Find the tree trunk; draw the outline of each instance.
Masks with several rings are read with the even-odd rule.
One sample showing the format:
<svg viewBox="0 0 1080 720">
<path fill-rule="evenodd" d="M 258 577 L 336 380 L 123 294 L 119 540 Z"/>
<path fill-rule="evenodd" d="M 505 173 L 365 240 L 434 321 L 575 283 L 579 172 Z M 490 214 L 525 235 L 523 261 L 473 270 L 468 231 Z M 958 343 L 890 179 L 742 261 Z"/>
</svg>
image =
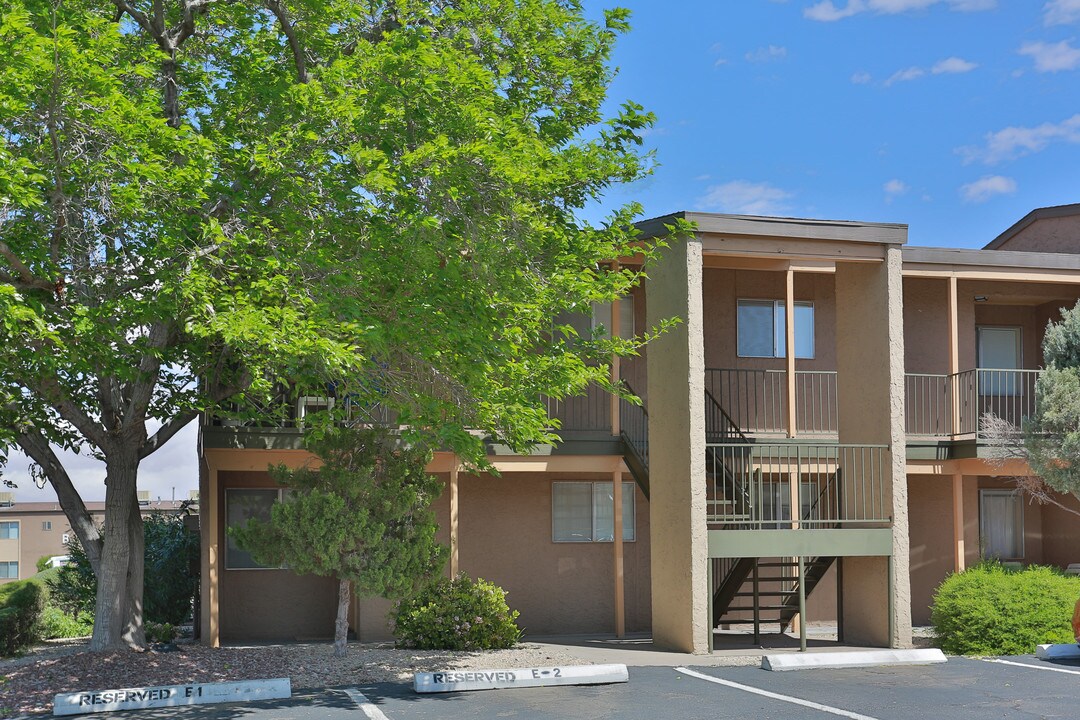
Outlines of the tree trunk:
<svg viewBox="0 0 1080 720">
<path fill-rule="evenodd" d="M 350 582 L 344 579 L 339 579 L 339 594 L 338 607 L 335 625 L 334 657 L 345 657 L 347 653 L 348 611 L 351 591 Z"/>
<path fill-rule="evenodd" d="M 110 453 L 106 458 L 106 502 L 101 563 L 98 575 L 94 629 L 89 650 L 97 652 L 144 646 L 144 637 L 142 622 L 143 558 L 143 532 L 140 512 L 137 499 L 136 480 L 139 461 L 136 453 Z"/>
</svg>

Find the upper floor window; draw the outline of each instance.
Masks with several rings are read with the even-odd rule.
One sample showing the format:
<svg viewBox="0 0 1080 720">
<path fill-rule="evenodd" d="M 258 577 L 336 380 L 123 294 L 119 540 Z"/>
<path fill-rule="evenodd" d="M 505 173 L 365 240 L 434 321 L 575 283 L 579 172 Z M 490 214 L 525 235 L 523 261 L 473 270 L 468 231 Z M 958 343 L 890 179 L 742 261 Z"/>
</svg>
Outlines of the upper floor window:
<svg viewBox="0 0 1080 720">
<path fill-rule="evenodd" d="M 784 300 L 759 300 L 739 299 L 738 303 L 737 324 L 737 344 L 739 357 L 754 357 L 777 358 L 786 356 L 786 331 L 785 324 L 786 310 Z M 814 340 L 814 306 L 812 302 L 800 301 L 794 303 L 795 358 L 812 359 L 815 353 Z"/>
<path fill-rule="evenodd" d="M 634 295 L 628 295 L 619 299 L 618 305 L 619 311 L 619 337 L 625 339 L 631 338 L 635 335 L 634 318 Z M 610 338 L 610 330 L 612 326 L 612 303 L 592 303 L 591 330 L 600 331 L 600 338 Z"/>
<path fill-rule="evenodd" d="M 0 539 L 19 539 L 19 522 L 0 522 Z"/>
<path fill-rule="evenodd" d="M 42 530 L 45 531 L 51 531 L 52 527 L 52 522 L 50 521 L 42 521 Z"/>
</svg>

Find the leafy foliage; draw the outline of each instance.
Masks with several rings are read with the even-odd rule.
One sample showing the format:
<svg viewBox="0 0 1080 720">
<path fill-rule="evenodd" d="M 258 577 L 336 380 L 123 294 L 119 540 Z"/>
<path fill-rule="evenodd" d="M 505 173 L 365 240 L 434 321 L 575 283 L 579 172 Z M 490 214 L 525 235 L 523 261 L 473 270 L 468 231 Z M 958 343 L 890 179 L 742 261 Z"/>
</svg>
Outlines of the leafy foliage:
<svg viewBox="0 0 1080 720">
<path fill-rule="evenodd" d="M 502 649 L 511 647 L 519 640 L 521 632 L 515 622 L 519 615 L 518 610 L 511 611 L 507 604 L 505 591 L 491 583 L 479 578 L 474 582 L 463 574 L 452 580 L 443 578 L 398 603 L 393 614 L 395 636 L 401 646 L 425 649 L 465 650 Z"/>
<path fill-rule="evenodd" d="M 35 564 L 36 569 L 39 573 L 49 568 L 52 557 L 51 555 L 46 555 L 39 557 Z"/>
<path fill-rule="evenodd" d="M 198 566 L 199 540 L 198 534 L 188 529 L 180 516 L 152 514 L 143 519 L 145 538 L 145 575 L 144 614 L 149 620 L 177 624 L 185 622 L 191 615 L 193 598 L 197 590 L 199 570 Z M 50 604 L 59 608 L 76 620 L 94 617 L 97 582 L 88 558 L 77 538 L 71 537 L 67 546 L 70 562 L 57 570 L 56 576 L 45 580 L 50 592 Z"/>
<path fill-rule="evenodd" d="M 178 630 L 173 624 L 167 623 L 148 622 L 146 625 L 146 634 L 148 642 L 157 643 L 172 643 L 178 636 Z"/>
<path fill-rule="evenodd" d="M 948 576 L 935 593 L 931 621 L 943 651 L 951 654 L 1004 655 L 1034 653 L 1036 645 L 1046 643 L 1073 643 L 1071 619 L 1075 602 L 1080 596 L 1080 578 L 1068 577 L 1051 568 L 1032 566 L 1020 571 L 1009 571 L 996 561 L 986 561 L 963 572 Z"/>
<path fill-rule="evenodd" d="M 82 637 L 88 636 L 92 633 L 93 625 L 92 616 L 83 615 L 77 618 L 72 617 L 58 607 L 46 601 L 39 625 L 40 636 L 42 640 Z"/>
<path fill-rule="evenodd" d="M 1080 303 L 1072 308 L 1063 310 L 1061 321 L 1048 324 L 1043 342 L 1044 368 L 1036 383 L 1036 414 L 1024 427 L 1024 443 L 1027 457 L 1034 473 L 1051 487 L 1061 492 L 1080 494 Z"/>
<path fill-rule="evenodd" d="M 284 414 L 274 390 L 336 382 L 356 406 L 393 409 L 408 432 L 483 464 L 481 430 L 519 449 L 552 439 L 543 399 L 581 393 L 590 382 L 609 387 L 607 359 L 635 352 L 641 341 L 581 337 L 561 318 L 622 295 L 642 276 L 638 267 L 609 270 L 613 258 L 653 255 L 631 227 L 637 205 L 617 208 L 598 226 L 581 220 L 580 212 L 616 185 L 648 175 L 653 160 L 639 148 L 653 116 L 629 101 L 606 117 L 611 48 L 629 24 L 626 10 L 610 10 L 599 23 L 587 21 L 577 0 L 376 0 L 372 2 L 275 0 L 252 3 L 6 0 L 0 10 L 0 462 L 17 446 L 35 462 L 33 473 L 56 488 L 102 580 L 94 648 L 116 647 L 127 632 L 139 644 L 141 589 L 124 585 L 142 556 L 135 518 L 120 510 L 134 499 L 138 464 L 202 411 L 250 419 Z M 107 551 L 53 447 L 82 451 L 106 461 Z"/>
<path fill-rule="evenodd" d="M 45 604 L 46 591 L 41 583 L 31 579 L 0 585 L 0 655 L 8 656 L 16 654 L 36 641 L 39 636 L 39 623 Z"/>
</svg>

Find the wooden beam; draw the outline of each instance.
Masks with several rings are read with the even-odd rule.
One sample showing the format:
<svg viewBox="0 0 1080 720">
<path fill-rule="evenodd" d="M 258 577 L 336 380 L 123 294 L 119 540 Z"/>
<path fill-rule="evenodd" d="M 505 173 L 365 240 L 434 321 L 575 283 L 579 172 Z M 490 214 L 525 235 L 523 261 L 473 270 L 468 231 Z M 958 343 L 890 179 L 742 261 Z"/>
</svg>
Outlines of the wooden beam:
<svg viewBox="0 0 1080 720">
<path fill-rule="evenodd" d="M 610 414 L 611 434 L 616 437 L 621 434 L 620 419 L 620 399 L 615 395 L 610 395 Z M 611 308 L 610 332 L 612 340 L 621 336 L 621 325 L 620 298 L 615 298 L 612 303 Z M 621 377 L 621 358 L 616 354 L 612 354 L 610 365 L 610 379 L 613 385 L 618 383 Z M 616 260 L 611 267 L 613 272 L 619 272 L 619 264 Z"/>
<path fill-rule="evenodd" d="M 613 494 L 613 543 L 614 565 L 614 581 L 615 631 L 616 637 L 621 638 L 625 635 L 624 561 L 623 525 L 622 508 L 623 499 L 621 470 L 617 469 L 612 472 Z"/>
<path fill-rule="evenodd" d="M 796 422 L 796 391 L 794 298 L 794 272 L 790 267 L 785 274 L 785 326 L 786 348 L 787 412 L 787 434 L 789 438 L 795 438 L 797 433 Z"/>
<path fill-rule="evenodd" d="M 963 484 L 963 475 L 958 473 L 952 476 L 953 505 L 954 565 L 955 572 L 961 572 L 966 568 L 965 557 L 964 525 Z"/>
<path fill-rule="evenodd" d="M 459 570 L 459 494 L 458 485 L 459 479 L 457 463 L 450 467 L 449 478 L 449 540 L 450 546 L 449 573 L 451 578 L 457 577 Z"/>
<path fill-rule="evenodd" d="M 208 475 L 209 495 L 205 503 L 205 520 L 208 524 L 207 565 L 205 602 L 202 608 L 203 624 L 203 642 L 212 648 L 220 647 L 220 561 L 219 557 L 220 513 L 218 469 L 210 467 Z"/>
<path fill-rule="evenodd" d="M 959 340 L 958 311 L 957 280 L 955 276 L 950 276 L 947 281 L 948 307 L 949 359 L 949 376 L 947 380 L 951 405 L 951 434 L 956 434 L 960 426 L 959 369 Z"/>
</svg>

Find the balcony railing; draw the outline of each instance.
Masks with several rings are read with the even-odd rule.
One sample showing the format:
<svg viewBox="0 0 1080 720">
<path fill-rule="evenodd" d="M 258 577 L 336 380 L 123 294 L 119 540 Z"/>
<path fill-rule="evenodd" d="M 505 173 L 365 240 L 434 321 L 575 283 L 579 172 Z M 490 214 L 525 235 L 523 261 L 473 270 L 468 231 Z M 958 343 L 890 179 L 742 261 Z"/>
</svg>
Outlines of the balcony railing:
<svg viewBox="0 0 1080 720">
<path fill-rule="evenodd" d="M 1018 427 L 1035 412 L 1035 387 L 1040 371 L 1020 369 L 985 369 L 979 368 L 946 375 L 909 374 L 906 379 L 906 432 L 911 437 L 966 437 L 978 439 L 983 436 L 982 417 L 993 415 Z"/>
<path fill-rule="evenodd" d="M 881 526 L 891 524 L 891 504 L 886 495 L 891 471 L 887 463 L 887 445 L 708 444 L 706 462 L 708 522 L 722 529 L 810 529 Z"/>
<path fill-rule="evenodd" d="M 789 422 L 787 372 L 781 370 L 705 369 L 705 387 L 743 433 L 762 437 L 787 435 Z M 838 431 L 838 418 L 836 398 L 836 371 L 795 371 L 795 435 L 806 437 L 835 437 Z"/>
</svg>

